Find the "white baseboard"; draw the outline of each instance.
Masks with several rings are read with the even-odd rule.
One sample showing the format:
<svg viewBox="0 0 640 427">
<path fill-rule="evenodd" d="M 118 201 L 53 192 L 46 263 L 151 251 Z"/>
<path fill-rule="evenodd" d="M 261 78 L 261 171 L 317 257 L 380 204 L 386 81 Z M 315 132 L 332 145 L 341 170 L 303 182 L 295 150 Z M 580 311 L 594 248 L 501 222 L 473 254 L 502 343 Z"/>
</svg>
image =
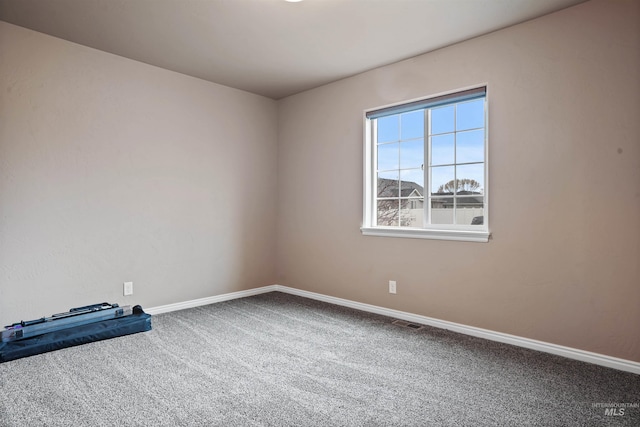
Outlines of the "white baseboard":
<svg viewBox="0 0 640 427">
<path fill-rule="evenodd" d="M 206 305 L 255 295 L 269 292 L 278 291 L 278 285 L 271 285 L 269 286 L 261 287 L 243 291 L 239 291 L 225 294 L 208 297 L 166 305 L 144 309 L 146 313 L 153 315 Z"/>
<path fill-rule="evenodd" d="M 194 307 L 276 291 L 290 294 L 386 316 L 393 318 L 453 331 L 459 333 L 539 351 L 632 373 L 640 375 L 640 363 L 632 361 L 540 341 L 437 319 L 396 310 L 302 290 L 276 284 L 258 288 L 178 303 L 145 309 L 146 312 L 152 315 Z"/>
</svg>

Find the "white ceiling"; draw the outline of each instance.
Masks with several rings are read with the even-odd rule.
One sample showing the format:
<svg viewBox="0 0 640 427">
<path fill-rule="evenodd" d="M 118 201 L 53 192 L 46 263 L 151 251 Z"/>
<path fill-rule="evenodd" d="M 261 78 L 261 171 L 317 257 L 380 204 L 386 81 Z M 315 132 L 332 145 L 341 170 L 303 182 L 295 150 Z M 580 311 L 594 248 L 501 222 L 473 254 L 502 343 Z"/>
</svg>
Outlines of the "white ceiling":
<svg viewBox="0 0 640 427">
<path fill-rule="evenodd" d="M 574 5 L 585 0 L 307 0 L 297 3 L 289 3 L 283 0 L 0 0 L 0 19 L 15 24 L 77 43 L 181 73 L 277 99 L 374 68 L 408 58 Z"/>
</svg>

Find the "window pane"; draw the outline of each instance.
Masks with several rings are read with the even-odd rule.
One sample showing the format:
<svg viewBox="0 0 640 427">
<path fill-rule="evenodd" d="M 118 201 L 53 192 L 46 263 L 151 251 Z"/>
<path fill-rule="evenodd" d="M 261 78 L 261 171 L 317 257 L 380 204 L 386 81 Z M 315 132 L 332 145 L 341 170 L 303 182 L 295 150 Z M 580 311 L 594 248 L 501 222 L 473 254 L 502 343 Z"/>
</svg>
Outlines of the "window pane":
<svg viewBox="0 0 640 427">
<path fill-rule="evenodd" d="M 400 171 L 401 191 L 400 197 L 424 197 L 424 172 L 420 169 L 413 169 L 411 170 L 404 170 Z"/>
<path fill-rule="evenodd" d="M 454 213 L 452 197 L 444 199 L 439 198 L 437 199 L 432 199 L 431 204 L 431 224 L 453 224 L 454 220 L 453 213 Z"/>
<path fill-rule="evenodd" d="M 484 129 L 480 130 L 468 131 L 457 133 L 456 138 L 456 151 L 457 163 L 482 162 L 484 161 Z"/>
<path fill-rule="evenodd" d="M 399 197 L 399 190 L 400 186 L 398 172 L 394 171 L 392 172 L 386 172 L 378 174 L 377 185 L 377 197 Z"/>
<path fill-rule="evenodd" d="M 391 143 L 387 144 L 378 145 L 377 159 L 378 163 L 377 167 L 379 171 L 382 170 L 395 170 L 399 169 L 399 143 Z"/>
<path fill-rule="evenodd" d="M 457 179 L 458 183 L 457 187 L 459 192 L 465 192 L 462 194 L 483 194 L 484 190 L 484 164 L 475 164 L 471 165 L 462 165 L 457 167 Z"/>
<path fill-rule="evenodd" d="M 454 141 L 454 133 L 431 137 L 431 165 L 453 164 L 455 160 Z"/>
<path fill-rule="evenodd" d="M 401 139 L 405 140 L 414 138 L 418 138 L 423 137 L 424 131 L 424 110 L 420 110 L 416 111 L 410 112 L 401 115 Z"/>
<path fill-rule="evenodd" d="M 454 116 L 455 106 L 448 106 L 437 108 L 432 109 L 431 113 L 430 134 L 437 134 L 449 132 L 454 132 Z"/>
<path fill-rule="evenodd" d="M 456 118 L 456 130 L 460 130 L 480 128 L 484 127 L 484 99 L 480 99 L 472 101 L 461 103 L 457 105 Z"/>
<path fill-rule="evenodd" d="M 413 168 L 421 168 L 424 161 L 424 143 L 423 139 L 419 139 L 415 140 L 400 143 L 400 168 L 404 169 Z"/>
<path fill-rule="evenodd" d="M 399 204 L 398 200 L 379 200 L 377 203 L 377 226 L 399 226 Z"/>
<path fill-rule="evenodd" d="M 484 210 L 482 215 L 475 216 L 472 218 L 470 226 L 471 225 L 480 226 L 484 225 Z"/>
<path fill-rule="evenodd" d="M 480 215 L 482 214 L 483 204 L 483 198 L 481 194 L 472 194 L 470 195 L 464 195 L 457 197 L 456 206 L 458 209 L 466 208 L 481 209 L 478 213 Z"/>
<path fill-rule="evenodd" d="M 462 196 L 457 198 L 456 215 L 456 224 L 469 225 L 482 225 L 484 217 L 484 208 L 482 200 L 482 196 Z"/>
<path fill-rule="evenodd" d="M 422 199 L 400 199 L 400 225 L 404 227 L 423 227 L 424 222 L 423 219 L 424 216 L 423 201 Z"/>
<path fill-rule="evenodd" d="M 446 166 L 444 167 L 435 167 L 431 168 L 430 186 L 432 194 L 453 194 L 454 186 L 454 166 Z"/>
<path fill-rule="evenodd" d="M 400 115 L 394 115 L 392 116 L 384 117 L 377 119 L 377 142 L 379 143 L 383 142 L 398 141 L 399 139 L 399 121 Z"/>
</svg>

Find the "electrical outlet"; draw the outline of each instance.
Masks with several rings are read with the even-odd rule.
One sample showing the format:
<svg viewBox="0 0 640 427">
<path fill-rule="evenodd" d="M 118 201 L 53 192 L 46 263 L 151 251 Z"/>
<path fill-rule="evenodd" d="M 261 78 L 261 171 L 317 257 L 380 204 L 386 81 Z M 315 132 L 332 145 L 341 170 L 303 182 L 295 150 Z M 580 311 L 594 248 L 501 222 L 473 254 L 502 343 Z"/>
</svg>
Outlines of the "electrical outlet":
<svg viewBox="0 0 640 427">
<path fill-rule="evenodd" d="M 133 282 L 124 282 L 123 287 L 123 292 L 125 296 L 134 294 L 133 293 Z"/>
<path fill-rule="evenodd" d="M 389 293 L 392 294 L 396 294 L 396 281 L 389 281 Z"/>
</svg>

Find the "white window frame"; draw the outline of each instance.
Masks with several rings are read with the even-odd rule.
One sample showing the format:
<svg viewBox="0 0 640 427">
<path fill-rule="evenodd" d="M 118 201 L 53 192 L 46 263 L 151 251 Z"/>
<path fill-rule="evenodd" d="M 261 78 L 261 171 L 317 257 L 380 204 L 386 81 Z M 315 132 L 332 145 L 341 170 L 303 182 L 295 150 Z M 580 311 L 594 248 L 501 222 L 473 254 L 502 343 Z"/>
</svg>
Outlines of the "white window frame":
<svg viewBox="0 0 640 427">
<path fill-rule="evenodd" d="M 403 102 L 365 110 L 364 115 L 364 157 L 363 220 L 361 231 L 363 235 L 372 236 L 430 239 L 475 242 L 488 242 L 490 238 L 489 223 L 489 158 L 488 115 L 489 93 L 487 84 L 483 84 L 432 95 Z M 400 111 L 404 107 L 408 108 L 407 112 L 425 107 L 410 108 L 414 104 L 427 103 L 436 98 L 452 98 L 452 103 L 459 102 L 454 98 L 463 92 L 475 90 L 485 88 L 485 129 L 484 152 L 484 218 L 482 226 L 447 224 L 429 224 L 419 228 L 415 228 L 395 226 L 380 226 L 376 225 L 377 215 L 376 196 L 377 186 L 376 182 L 377 172 L 377 150 L 374 119 L 369 118 L 370 113 L 386 109 Z M 424 170 L 425 168 L 424 201 L 425 208 L 430 205 L 428 189 L 428 168 L 430 152 L 430 145 L 427 141 L 428 136 L 424 135 L 425 144 L 429 154 L 425 148 Z"/>
</svg>

